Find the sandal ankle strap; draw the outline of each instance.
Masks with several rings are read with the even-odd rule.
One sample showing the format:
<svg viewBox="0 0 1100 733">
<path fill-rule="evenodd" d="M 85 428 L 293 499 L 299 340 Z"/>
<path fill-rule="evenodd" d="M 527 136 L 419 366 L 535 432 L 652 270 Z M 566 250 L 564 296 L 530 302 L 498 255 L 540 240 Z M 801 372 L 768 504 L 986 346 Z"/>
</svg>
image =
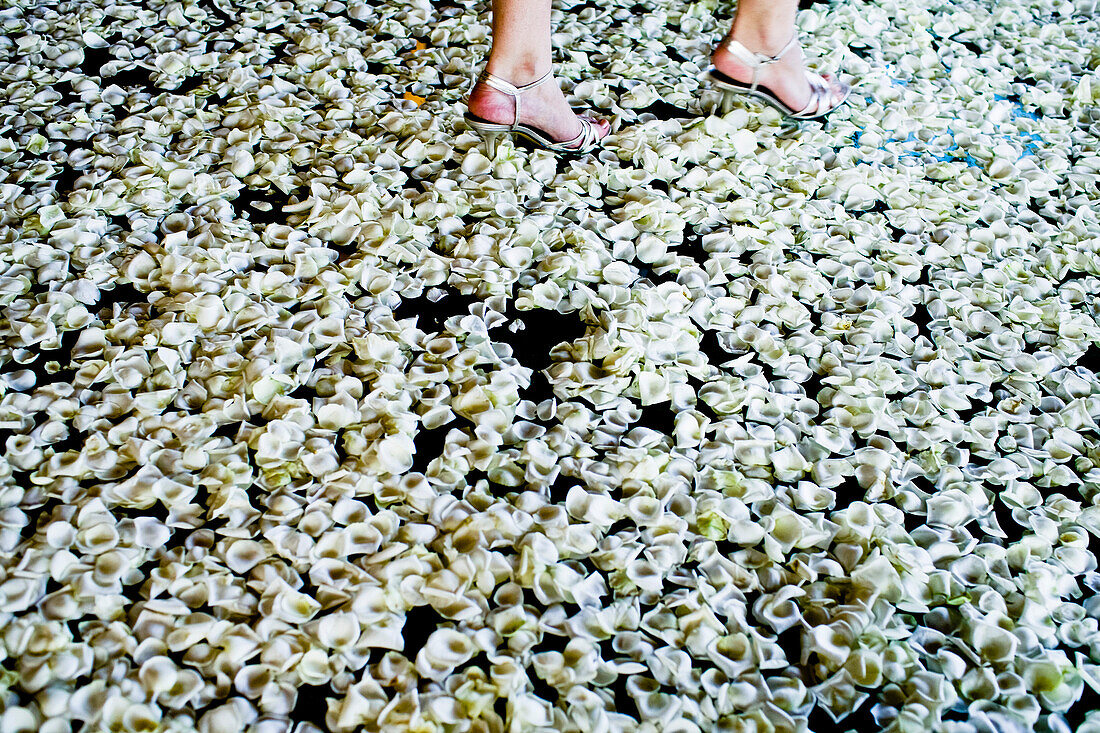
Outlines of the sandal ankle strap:
<svg viewBox="0 0 1100 733">
<path fill-rule="evenodd" d="M 798 43 L 798 33 L 796 29 L 790 39 L 779 52 L 772 56 L 765 54 L 751 51 L 741 43 L 731 37 L 726 38 L 720 45 L 745 64 L 753 69 L 753 74 L 750 89 L 755 91 L 757 87 L 757 78 L 760 67 L 777 62 Z"/>
<path fill-rule="evenodd" d="M 478 75 L 478 80 L 490 87 L 509 95 L 514 98 L 515 116 L 512 126 L 513 130 L 519 124 L 520 116 L 520 95 L 539 86 L 553 78 L 553 71 L 552 69 L 541 77 L 526 85 L 517 86 L 484 70 Z"/>
</svg>

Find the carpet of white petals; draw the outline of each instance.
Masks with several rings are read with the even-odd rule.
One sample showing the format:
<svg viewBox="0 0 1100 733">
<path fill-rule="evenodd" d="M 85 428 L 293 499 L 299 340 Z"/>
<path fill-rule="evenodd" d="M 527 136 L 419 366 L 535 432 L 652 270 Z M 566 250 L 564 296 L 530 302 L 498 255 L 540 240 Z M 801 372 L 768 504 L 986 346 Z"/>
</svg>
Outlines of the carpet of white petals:
<svg viewBox="0 0 1100 733">
<path fill-rule="evenodd" d="M 0 30 L 0 731 L 11 732 L 211 733 L 626 731 L 1100 731 L 1100 375 L 1100 10 L 1094 1 L 851 0 L 806 8 L 798 19 L 809 55 L 860 80 L 852 101 L 825 124 L 788 129 L 773 111 L 740 104 L 722 118 L 699 76 L 734 7 L 714 0 L 563 0 L 555 12 L 556 67 L 572 102 L 616 119 L 616 131 L 598 154 L 565 160 L 505 143 L 491 161 L 461 119 L 463 96 L 489 50 L 488 4 L 471 0 L 2 2 Z"/>
</svg>

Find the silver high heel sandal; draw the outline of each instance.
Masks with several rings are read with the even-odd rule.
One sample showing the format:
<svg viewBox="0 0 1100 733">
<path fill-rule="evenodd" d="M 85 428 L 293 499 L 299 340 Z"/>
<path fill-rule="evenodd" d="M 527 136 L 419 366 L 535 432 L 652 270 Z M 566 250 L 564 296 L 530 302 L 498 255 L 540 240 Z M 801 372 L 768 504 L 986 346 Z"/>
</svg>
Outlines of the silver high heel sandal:
<svg viewBox="0 0 1100 733">
<path fill-rule="evenodd" d="M 520 115 L 521 94 L 535 88 L 552 79 L 553 74 L 552 70 L 535 81 L 518 87 L 484 70 L 477 79 L 492 88 L 505 93 L 513 97 L 515 106 L 515 118 L 511 125 L 489 122 L 467 111 L 464 116 L 467 125 L 481 136 L 485 142 L 487 155 L 491 159 L 495 157 L 498 141 L 505 136 L 520 136 L 551 152 L 561 154 L 582 154 L 590 152 L 599 145 L 601 139 L 596 123 L 589 117 L 577 116 L 582 126 L 579 134 L 573 138 L 565 141 L 555 141 L 546 132 L 527 124 L 519 123 Z"/>
<path fill-rule="evenodd" d="M 739 96 L 750 96 L 775 108 L 788 117 L 797 120 L 814 120 L 821 119 L 846 102 L 851 92 L 851 85 L 841 82 L 843 97 L 835 105 L 829 106 L 832 90 L 827 80 L 820 75 L 803 69 L 811 88 L 811 98 L 801 110 L 794 110 L 783 102 L 769 89 L 758 84 L 757 76 L 761 67 L 778 61 L 798 43 L 797 30 L 788 43 L 774 56 L 752 52 L 739 42 L 731 38 L 725 39 L 720 45 L 753 70 L 752 82 L 747 85 L 732 78 L 712 67 L 706 72 L 705 77 L 724 94 L 720 104 L 720 113 L 724 115 L 732 109 L 735 99 Z"/>
</svg>

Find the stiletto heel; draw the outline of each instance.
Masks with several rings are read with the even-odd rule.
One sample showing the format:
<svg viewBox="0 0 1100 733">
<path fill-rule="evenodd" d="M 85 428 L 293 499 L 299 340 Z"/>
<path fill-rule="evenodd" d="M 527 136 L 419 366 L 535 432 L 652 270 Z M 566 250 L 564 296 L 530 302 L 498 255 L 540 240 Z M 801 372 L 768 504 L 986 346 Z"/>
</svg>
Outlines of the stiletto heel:
<svg viewBox="0 0 1100 733">
<path fill-rule="evenodd" d="M 489 159 L 494 159 L 496 156 L 497 146 L 502 133 L 498 132 L 481 131 L 480 134 L 484 142 L 486 150 L 486 154 Z"/>
<path fill-rule="evenodd" d="M 511 125 L 489 122 L 467 111 L 464 116 L 467 125 L 484 139 L 489 159 L 495 157 L 498 140 L 505 135 L 524 137 L 543 149 L 560 154 L 582 154 L 590 152 L 600 144 L 601 137 L 593 120 L 587 117 L 577 117 L 581 124 L 581 132 L 572 139 L 564 141 L 554 141 L 548 133 L 530 125 L 520 123 L 520 96 L 525 92 L 535 88 L 553 78 L 552 71 L 529 84 L 518 87 L 485 71 L 479 75 L 478 80 L 495 89 L 513 97 L 515 106 L 515 120 Z"/>
<path fill-rule="evenodd" d="M 471 116 L 467 114 L 466 121 L 469 127 L 481 137 L 485 146 L 487 157 L 494 158 L 500 138 L 509 132 L 509 126 L 501 124 L 487 122 Z"/>
<path fill-rule="evenodd" d="M 846 102 L 851 92 L 851 85 L 842 82 L 843 95 L 839 102 L 830 106 L 826 106 L 833 93 L 827 81 L 821 75 L 803 69 L 811 88 L 811 97 L 801 110 L 794 110 L 783 102 L 769 89 L 758 84 L 758 74 L 761 67 L 777 62 L 798 43 L 797 30 L 780 51 L 773 56 L 752 52 L 739 42 L 731 38 L 724 39 L 721 46 L 753 70 L 752 80 L 748 85 L 733 79 L 712 66 L 704 75 L 723 95 L 718 108 L 723 115 L 731 110 L 736 96 L 749 96 L 774 107 L 787 117 L 796 120 L 820 120 Z"/>
<path fill-rule="evenodd" d="M 729 113 L 733 109 L 737 94 L 725 89 L 721 89 L 722 96 L 719 105 L 720 114 L 724 116 Z"/>
<path fill-rule="evenodd" d="M 490 159 L 495 159 L 499 137 L 499 133 L 488 133 L 483 135 L 486 148 L 487 156 Z"/>
</svg>

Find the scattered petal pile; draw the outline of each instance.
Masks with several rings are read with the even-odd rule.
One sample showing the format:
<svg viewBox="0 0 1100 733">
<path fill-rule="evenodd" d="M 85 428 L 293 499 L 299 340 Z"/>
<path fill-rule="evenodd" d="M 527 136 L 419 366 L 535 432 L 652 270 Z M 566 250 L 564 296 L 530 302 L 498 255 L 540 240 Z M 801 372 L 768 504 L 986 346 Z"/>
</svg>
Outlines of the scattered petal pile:
<svg viewBox="0 0 1100 733">
<path fill-rule="evenodd" d="M 593 731 L 1100 731 L 1100 300 L 1100 23 L 1095 0 L 855 1 L 808 7 L 798 18 L 808 56 L 859 79 L 854 99 L 823 125 L 786 128 L 775 112 L 749 105 L 716 117 L 717 93 L 698 79 L 734 8 L 714 0 L 563 1 L 555 8 L 556 69 L 572 101 L 617 121 L 599 154 L 569 160 L 504 144 L 491 160 L 461 120 L 462 100 L 490 45 L 488 4 L 471 0 L 10 2 L 0 12 L 0 439 L 0 730 L 235 733 Z"/>
</svg>

